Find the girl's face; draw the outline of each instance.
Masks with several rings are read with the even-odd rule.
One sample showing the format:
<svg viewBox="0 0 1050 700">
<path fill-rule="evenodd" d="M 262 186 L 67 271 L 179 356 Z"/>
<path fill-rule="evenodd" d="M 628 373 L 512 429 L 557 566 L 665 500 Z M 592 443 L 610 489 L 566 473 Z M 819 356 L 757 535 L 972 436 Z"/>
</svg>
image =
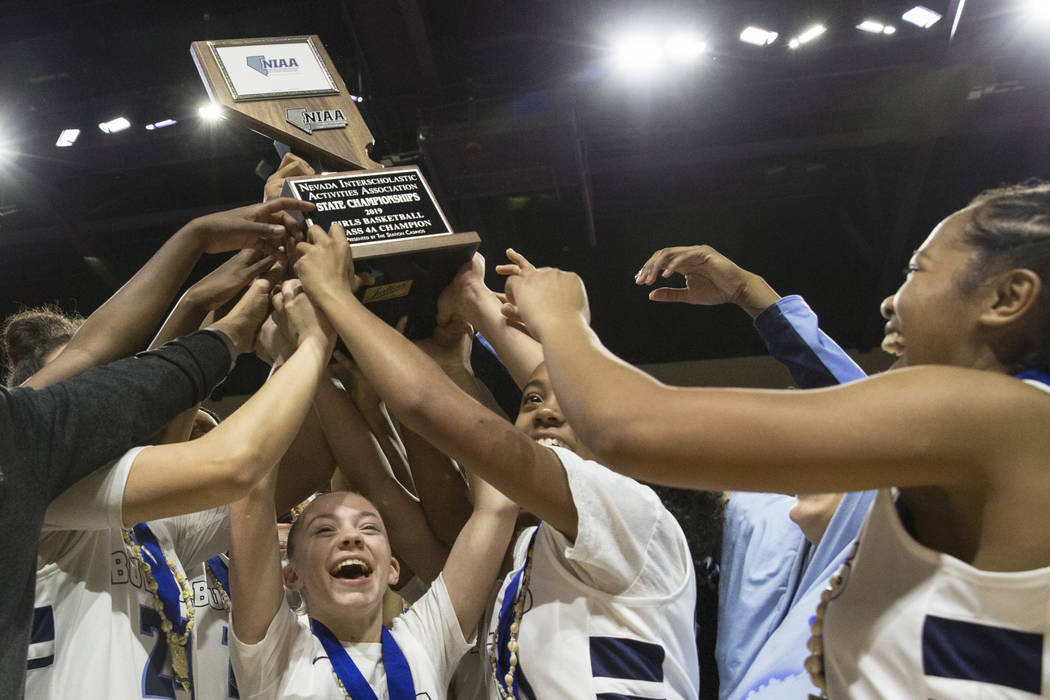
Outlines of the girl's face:
<svg viewBox="0 0 1050 700">
<path fill-rule="evenodd" d="M 392 557 L 384 525 L 374 505 L 360 495 L 344 492 L 326 494 L 315 499 L 300 517 L 305 519 L 296 535 L 295 556 L 286 571 L 286 584 L 294 590 L 301 590 L 313 616 L 320 619 L 337 618 L 346 610 L 368 613 L 380 612 L 384 590 L 398 580 L 399 566 Z"/>
<path fill-rule="evenodd" d="M 943 220 L 915 252 L 908 264 L 905 280 L 895 294 L 882 302 L 882 314 L 887 319 L 883 349 L 900 357 L 893 368 L 926 364 L 945 364 L 966 367 L 974 367 L 980 365 L 979 318 L 987 291 L 984 287 L 965 291 L 958 280 L 975 260 L 976 252 L 963 241 L 962 234 L 971 214 L 964 209 Z"/>
</svg>

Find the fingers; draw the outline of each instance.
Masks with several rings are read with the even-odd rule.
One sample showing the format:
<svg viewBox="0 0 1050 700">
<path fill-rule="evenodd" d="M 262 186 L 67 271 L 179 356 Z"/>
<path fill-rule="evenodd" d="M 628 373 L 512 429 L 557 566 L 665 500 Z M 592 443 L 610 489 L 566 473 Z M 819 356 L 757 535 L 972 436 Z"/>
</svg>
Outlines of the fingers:
<svg viewBox="0 0 1050 700">
<path fill-rule="evenodd" d="M 529 271 L 537 269 L 525 257 L 513 249 L 509 247 L 506 252 L 507 257 L 511 262 L 519 267 L 523 271 Z"/>
<path fill-rule="evenodd" d="M 312 175 L 316 173 L 311 166 L 303 159 L 288 151 L 284 156 L 276 171 L 271 176 L 271 178 L 285 178 L 300 175 Z"/>
<path fill-rule="evenodd" d="M 522 274 L 522 269 L 519 265 L 513 264 L 500 264 L 495 267 L 495 271 L 502 276 L 512 277 Z"/>
<path fill-rule="evenodd" d="M 682 288 L 675 288 L 663 287 L 651 291 L 648 298 L 652 301 L 661 302 L 687 302 L 688 298 L 687 294 L 689 290 Z"/>
<path fill-rule="evenodd" d="M 635 276 L 635 282 L 639 285 L 650 285 L 656 282 L 662 271 L 664 271 L 677 254 L 684 249 L 681 247 L 672 247 L 658 250 L 652 254 Z M 669 277 L 668 273 L 664 272 L 663 277 Z"/>
<path fill-rule="evenodd" d="M 258 205 L 255 211 L 257 217 L 268 216 L 284 210 L 293 210 L 303 212 L 312 211 L 316 206 L 311 202 L 290 197 L 279 197 Z"/>
</svg>

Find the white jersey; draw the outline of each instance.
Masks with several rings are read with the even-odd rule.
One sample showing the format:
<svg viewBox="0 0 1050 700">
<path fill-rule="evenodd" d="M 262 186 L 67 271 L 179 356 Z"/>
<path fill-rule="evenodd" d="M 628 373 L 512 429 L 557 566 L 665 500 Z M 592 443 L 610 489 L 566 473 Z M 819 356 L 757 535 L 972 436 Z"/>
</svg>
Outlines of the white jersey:
<svg viewBox="0 0 1050 700">
<path fill-rule="evenodd" d="M 535 532 L 531 573 L 518 635 L 518 698 L 638 698 L 695 699 L 699 692 L 699 673 L 695 631 L 696 582 L 688 545 L 679 524 L 650 488 L 562 448 L 553 448 L 566 470 L 579 519 L 575 543 L 545 523 L 522 532 L 515 546 L 514 569 L 503 582 L 490 619 L 488 644 L 496 638 L 499 615 L 507 585 L 524 563 L 528 546 Z M 489 681 L 489 698 L 499 698 L 495 682 Z M 487 643 L 483 663 L 490 663 Z"/>
<path fill-rule="evenodd" d="M 856 557 L 844 565 L 845 580 L 829 604 L 824 621 L 824 659 L 829 698 L 857 700 L 911 698 L 942 700 L 1017 700 L 1050 696 L 1050 649 L 1046 642 L 1050 627 L 1050 567 L 1020 572 L 992 572 L 979 570 L 951 556 L 923 547 L 908 534 L 899 519 L 890 491 L 880 491 L 860 535 Z"/>
<path fill-rule="evenodd" d="M 246 644 L 238 640 L 231 629 L 232 658 L 242 700 L 282 699 L 345 700 L 345 695 L 336 683 L 332 665 L 321 643 L 308 627 L 308 621 L 282 605 L 275 615 L 261 641 L 255 644 Z M 456 663 L 471 646 L 464 638 L 442 577 L 439 576 L 424 595 L 406 612 L 395 619 L 390 632 L 408 663 L 417 698 L 443 700 Z M 359 670 L 381 700 L 388 698 L 386 678 L 380 643 L 343 644 Z"/>
<path fill-rule="evenodd" d="M 192 600 L 195 610 L 194 630 L 191 636 L 193 667 L 192 676 L 194 693 L 197 700 L 219 700 L 239 697 L 230 659 L 229 640 L 230 616 L 228 591 L 223 588 L 222 582 L 224 578 L 228 587 L 228 574 L 224 577 L 224 571 L 228 572 L 228 558 L 224 555 L 217 555 L 218 561 L 204 562 L 190 568 L 192 595 Z M 207 568 L 213 566 L 218 570 L 209 575 Z"/>
<path fill-rule="evenodd" d="M 131 465 L 141 448 L 135 448 L 111 466 L 89 476 L 59 496 L 47 510 L 38 553 L 38 568 L 35 602 L 35 625 L 29 651 L 26 697 L 32 700 L 66 700 L 72 696 L 110 700 L 138 700 L 142 698 L 175 698 L 189 700 L 191 696 L 174 683 L 161 618 L 153 606 L 154 595 L 146 589 L 140 569 L 127 550 L 122 535 L 122 505 L 124 488 Z M 224 508 L 149 523 L 167 558 L 184 574 L 179 560 L 200 561 L 228 548 L 228 510 Z"/>
</svg>

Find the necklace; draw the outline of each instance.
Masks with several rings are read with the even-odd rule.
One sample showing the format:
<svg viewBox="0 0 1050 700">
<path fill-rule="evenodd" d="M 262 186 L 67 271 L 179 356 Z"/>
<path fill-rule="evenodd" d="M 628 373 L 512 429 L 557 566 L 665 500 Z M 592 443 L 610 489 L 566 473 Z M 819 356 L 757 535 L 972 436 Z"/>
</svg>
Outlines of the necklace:
<svg viewBox="0 0 1050 700">
<path fill-rule="evenodd" d="M 231 609 L 231 602 L 229 596 L 229 570 L 227 566 L 220 556 L 216 555 L 205 562 L 205 570 L 209 588 L 217 590 L 220 598 L 223 604 L 223 609 L 227 611 Z"/>
<path fill-rule="evenodd" d="M 829 582 L 821 594 L 821 599 L 817 606 L 815 616 L 811 624 L 811 636 L 807 643 L 807 647 L 810 653 L 805 662 L 805 668 L 810 675 L 811 682 L 822 692 L 819 696 L 809 695 L 810 700 L 827 700 L 827 683 L 824 664 L 824 649 L 823 630 L 824 620 L 829 602 L 840 594 L 849 575 L 852 562 L 856 554 L 859 542 L 855 540 L 844 562 L 834 574 L 830 577 Z"/>
<path fill-rule="evenodd" d="M 517 690 L 515 686 L 515 674 L 518 661 L 518 634 L 531 572 L 533 552 L 536 536 L 539 530 L 538 525 L 528 545 L 523 568 L 517 572 L 506 590 L 498 621 L 497 632 L 490 643 L 489 656 L 493 677 L 501 699 L 517 698 Z M 506 672 L 501 678 L 500 673 L 501 669 L 499 660 L 501 640 L 505 635 L 507 639 L 504 648 L 508 654 Z M 513 620 L 508 616 L 513 603 Z"/>
<path fill-rule="evenodd" d="M 130 530 L 122 530 L 123 539 L 132 556 L 136 560 L 143 575 L 146 587 L 153 596 L 152 607 L 156 610 L 162 621 L 161 627 L 166 637 L 175 680 L 185 691 L 190 692 L 191 683 L 186 648 L 193 627 L 195 610 L 192 604 L 192 593 L 184 575 L 163 552 L 156 538 L 145 523 L 141 523 Z M 181 608 L 184 602 L 186 607 L 186 617 L 181 616 Z M 143 549 L 151 561 L 146 561 Z"/>
</svg>

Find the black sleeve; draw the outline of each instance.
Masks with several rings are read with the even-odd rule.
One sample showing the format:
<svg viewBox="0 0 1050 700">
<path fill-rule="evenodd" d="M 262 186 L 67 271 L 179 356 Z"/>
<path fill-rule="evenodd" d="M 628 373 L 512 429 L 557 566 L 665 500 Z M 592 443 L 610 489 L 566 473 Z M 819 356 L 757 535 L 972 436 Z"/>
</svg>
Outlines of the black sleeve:
<svg viewBox="0 0 1050 700">
<path fill-rule="evenodd" d="M 36 480 L 51 499 L 84 476 L 148 438 L 178 414 L 206 398 L 231 367 L 231 358 L 225 342 L 215 333 L 199 331 L 169 343 L 158 349 L 87 370 L 77 376 L 41 389 L 15 388 L 4 392 L 8 425 L 1 427 L 13 442 L 6 446 L 15 461 L 36 472 Z"/>
</svg>

